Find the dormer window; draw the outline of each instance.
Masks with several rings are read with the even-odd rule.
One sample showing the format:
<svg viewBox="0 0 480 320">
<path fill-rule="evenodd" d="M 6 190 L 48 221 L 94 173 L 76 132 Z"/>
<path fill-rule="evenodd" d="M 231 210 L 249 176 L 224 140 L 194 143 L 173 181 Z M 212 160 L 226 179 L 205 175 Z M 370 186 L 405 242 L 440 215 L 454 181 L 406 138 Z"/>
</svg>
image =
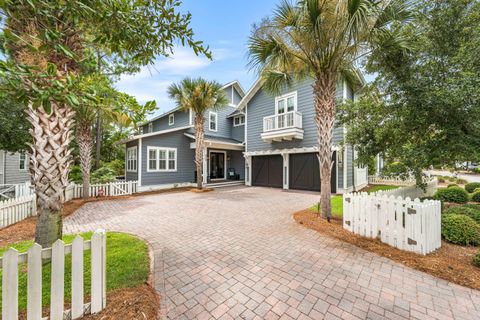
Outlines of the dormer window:
<svg viewBox="0 0 480 320">
<path fill-rule="evenodd" d="M 168 120 L 169 118 L 168 124 L 169 122 L 169 126 L 170 126 L 174 125 L 175 117 L 174 119 L 175 114 L 173 112 L 171 115 L 170 113 Z"/>
<path fill-rule="evenodd" d="M 245 121 L 245 116 L 243 115 L 238 115 L 240 116 L 235 116 L 234 119 L 234 125 L 235 127 L 238 126 L 244 125 Z"/>
</svg>

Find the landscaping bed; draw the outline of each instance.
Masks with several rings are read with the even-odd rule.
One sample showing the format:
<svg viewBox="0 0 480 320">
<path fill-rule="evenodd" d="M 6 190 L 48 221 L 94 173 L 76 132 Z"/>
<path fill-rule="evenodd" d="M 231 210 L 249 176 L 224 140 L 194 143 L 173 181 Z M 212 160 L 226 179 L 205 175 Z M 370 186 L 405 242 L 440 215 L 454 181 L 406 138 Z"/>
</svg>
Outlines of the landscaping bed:
<svg viewBox="0 0 480 320">
<path fill-rule="evenodd" d="M 334 217 L 329 224 L 325 219 L 319 218 L 318 214 L 310 209 L 307 209 L 294 214 L 294 218 L 296 222 L 306 227 L 317 231 L 323 235 L 331 237 L 351 244 L 361 248 L 405 265 L 412 268 L 463 286 L 475 289 L 480 290 L 480 269 L 472 264 L 472 260 L 479 248 L 461 246 L 442 241 L 442 247 L 435 252 L 426 256 L 400 250 L 383 243 L 378 240 L 366 238 L 352 233 L 344 229 L 341 218 Z"/>
<path fill-rule="evenodd" d="M 396 189 L 400 188 L 400 186 L 386 185 L 367 185 L 366 187 L 359 191 L 361 192 L 374 193 L 380 191 L 384 191 Z"/>
</svg>

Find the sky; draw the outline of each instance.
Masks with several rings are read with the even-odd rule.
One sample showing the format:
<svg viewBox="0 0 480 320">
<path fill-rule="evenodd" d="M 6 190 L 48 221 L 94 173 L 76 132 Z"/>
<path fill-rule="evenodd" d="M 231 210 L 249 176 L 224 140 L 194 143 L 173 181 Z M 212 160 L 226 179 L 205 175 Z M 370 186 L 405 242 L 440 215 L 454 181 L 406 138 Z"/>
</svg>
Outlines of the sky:
<svg viewBox="0 0 480 320">
<path fill-rule="evenodd" d="M 144 68 L 138 73 L 134 75 L 124 75 L 116 85 L 117 89 L 134 96 L 141 104 L 154 99 L 157 103 L 156 116 L 175 107 L 175 103 L 167 97 L 167 88 L 171 83 L 177 82 L 186 77 L 202 77 L 209 80 L 215 80 L 222 84 L 238 79 L 245 90 L 249 89 L 256 79 L 256 73 L 247 68 L 247 43 L 252 24 L 271 14 L 280 0 L 244 0 L 240 1 L 210 0 L 183 0 L 181 11 L 185 12 L 189 11 L 192 15 L 191 26 L 195 34 L 195 38 L 202 41 L 211 48 L 213 55 L 213 61 L 203 57 L 196 56 L 190 48 L 177 46 L 174 51 L 174 55 L 168 58 L 158 57 L 153 66 Z"/>
</svg>

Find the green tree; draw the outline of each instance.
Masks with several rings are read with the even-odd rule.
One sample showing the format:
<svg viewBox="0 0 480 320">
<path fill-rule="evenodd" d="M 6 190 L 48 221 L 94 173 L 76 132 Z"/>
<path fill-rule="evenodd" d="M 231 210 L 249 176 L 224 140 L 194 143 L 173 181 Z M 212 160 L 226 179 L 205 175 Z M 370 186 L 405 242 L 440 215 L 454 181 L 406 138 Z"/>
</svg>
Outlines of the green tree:
<svg viewBox="0 0 480 320">
<path fill-rule="evenodd" d="M 74 107 L 84 102 L 83 92 L 79 88 L 83 75 L 97 66 L 99 52 L 115 67 L 119 65 L 134 67 L 151 64 L 157 55 L 169 55 L 177 42 L 190 46 L 195 53 L 210 56 L 210 52 L 199 42 L 194 40 L 193 32 L 189 26 L 191 15 L 178 13 L 179 0 L 100 1 L 16 0 L 0 2 L 0 7 L 6 52 L 9 59 L 1 62 L 2 78 L 8 79 L 8 89 L 28 106 L 28 118 L 32 126 L 32 165 L 33 181 L 38 199 L 39 212 L 35 240 L 43 246 L 49 246 L 57 239 L 61 237 L 64 190 L 68 183 L 68 173 L 71 161 L 69 144 L 71 140 L 75 114 Z"/>
<path fill-rule="evenodd" d="M 293 3 L 283 0 L 271 18 L 265 19 L 260 26 L 255 29 L 249 40 L 250 65 L 258 70 L 264 82 L 264 87 L 273 92 L 277 92 L 284 86 L 306 78 L 313 78 L 313 87 L 315 114 L 318 138 L 318 156 L 320 169 L 321 189 L 320 203 L 323 216 L 329 219 L 331 215 L 331 189 L 330 182 L 332 163 L 331 159 L 332 149 L 332 132 L 335 124 L 336 108 L 336 83 L 339 75 L 347 76 L 352 74 L 353 66 L 356 59 L 372 50 L 377 51 L 392 44 L 406 45 L 399 36 L 399 31 L 411 18 L 411 3 L 407 0 L 381 1 L 359 0 L 339 0 L 335 1 L 315 0 L 300 0 Z"/>
<path fill-rule="evenodd" d="M 5 93 L 0 93 L 0 100 L 2 104 L 0 108 L 0 122 L 1 126 L 0 133 L 0 150 L 6 150 L 12 152 L 23 151 L 29 148 L 27 144 L 31 141 L 31 137 L 29 134 L 30 124 L 25 116 L 25 109 L 22 103 L 16 101 L 9 95 Z"/>
<path fill-rule="evenodd" d="M 207 81 L 201 78 L 194 79 L 186 78 L 178 84 L 173 84 L 169 86 L 168 91 L 170 98 L 175 99 L 177 105 L 186 112 L 191 110 L 194 114 L 195 140 L 195 160 L 197 176 L 197 186 L 199 190 L 203 188 L 203 178 L 202 170 L 203 166 L 204 138 L 205 111 L 212 109 L 215 110 L 227 106 L 229 102 L 221 85 L 214 81 Z"/>
<path fill-rule="evenodd" d="M 413 23 L 415 32 L 407 32 L 403 35 L 415 43 L 409 51 L 393 46 L 381 53 L 376 53 L 366 65 L 368 70 L 378 72 L 377 79 L 358 102 L 343 106 L 340 114 L 343 123 L 347 125 L 347 141 L 357 146 L 360 158 L 363 162 L 370 157 L 380 153 L 389 162 L 398 161 L 404 164 L 405 171 L 412 173 L 417 177 L 417 184 L 421 184 L 423 170 L 431 166 L 455 166 L 456 163 L 480 158 L 480 65 L 477 52 L 480 44 L 480 2 L 473 0 L 421 1 L 421 13 Z"/>
</svg>

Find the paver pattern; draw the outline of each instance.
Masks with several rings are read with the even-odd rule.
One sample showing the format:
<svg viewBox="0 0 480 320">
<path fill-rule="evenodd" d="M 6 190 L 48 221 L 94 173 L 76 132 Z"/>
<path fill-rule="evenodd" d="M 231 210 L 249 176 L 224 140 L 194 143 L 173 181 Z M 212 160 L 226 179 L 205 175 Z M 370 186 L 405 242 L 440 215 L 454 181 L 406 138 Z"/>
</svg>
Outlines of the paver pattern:
<svg viewBox="0 0 480 320">
<path fill-rule="evenodd" d="M 64 221 L 65 232 L 91 231 L 98 228 L 133 233 L 147 240 L 153 249 L 155 260 L 155 285 L 161 296 L 162 312 L 165 319 L 448 319 L 480 319 L 480 292 L 459 286 L 412 269 L 340 241 L 326 237 L 295 223 L 291 217 L 292 212 L 308 207 L 319 198 L 311 193 L 287 192 L 275 189 L 238 187 L 222 189 L 209 193 L 199 194 L 188 192 L 151 195 L 122 200 L 88 203 Z"/>
</svg>

